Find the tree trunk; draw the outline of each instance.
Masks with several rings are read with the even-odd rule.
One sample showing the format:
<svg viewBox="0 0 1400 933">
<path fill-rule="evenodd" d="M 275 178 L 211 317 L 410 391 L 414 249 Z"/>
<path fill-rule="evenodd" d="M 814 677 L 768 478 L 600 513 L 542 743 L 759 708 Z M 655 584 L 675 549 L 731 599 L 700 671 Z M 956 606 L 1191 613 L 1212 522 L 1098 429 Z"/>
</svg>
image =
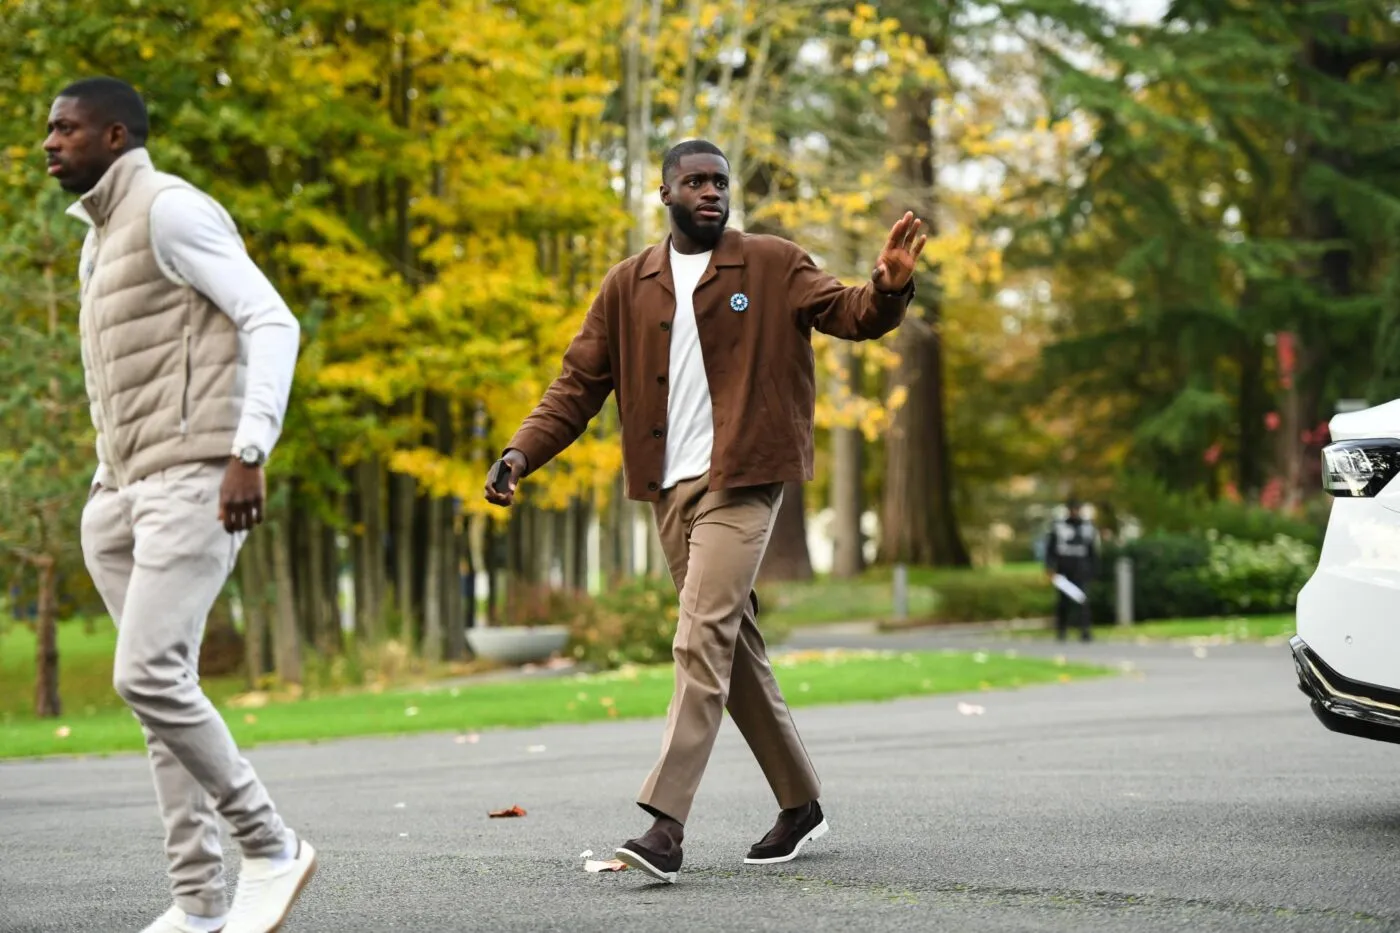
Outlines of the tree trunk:
<svg viewBox="0 0 1400 933">
<path fill-rule="evenodd" d="M 501 576 L 503 571 L 501 557 L 503 553 L 502 535 L 495 522 L 485 518 L 486 523 L 483 533 L 483 554 L 484 568 L 487 575 L 487 622 L 492 625 L 500 625 L 502 620 L 502 611 Z"/>
<path fill-rule="evenodd" d="M 765 556 L 760 568 L 759 579 L 766 581 L 808 580 L 814 577 L 807 544 L 803 484 L 796 482 L 789 482 L 784 485 L 783 497 Z"/>
<path fill-rule="evenodd" d="M 364 459 L 357 467 L 358 493 L 362 531 L 359 542 L 360 554 L 359 566 L 361 602 L 358 608 L 359 625 L 365 640 L 372 645 L 383 640 L 383 614 L 382 610 L 384 586 L 383 531 L 380 466 L 377 459 L 371 456 Z"/>
<path fill-rule="evenodd" d="M 465 519 L 454 514 L 449 502 L 445 526 L 449 544 L 445 551 L 446 565 L 444 571 L 444 598 L 447 608 L 446 657 L 450 660 L 460 660 L 466 656 L 467 601 L 463 592 L 465 570 L 464 565 L 470 563 L 468 550 L 466 546 Z"/>
<path fill-rule="evenodd" d="M 274 662 L 277 677 L 282 683 L 297 684 L 302 683 L 302 669 L 301 648 L 296 613 L 296 598 L 291 563 L 290 529 L 291 509 L 287 507 L 271 527 L 271 538 L 276 596 L 275 629 L 273 638 Z"/>
<path fill-rule="evenodd" d="M 1240 359 L 1240 377 L 1238 407 L 1238 443 L 1236 485 L 1241 496 L 1248 501 L 1257 502 L 1264 485 L 1266 460 L 1265 419 L 1267 412 L 1268 396 L 1264 382 L 1264 358 L 1262 344 L 1256 336 L 1246 336 Z"/>
<path fill-rule="evenodd" d="M 619 473 L 614 491 L 612 507 L 616 513 L 615 533 L 616 537 L 617 571 L 620 579 L 626 580 L 634 577 L 636 571 L 635 552 L 635 516 L 634 503 L 626 498 L 622 477 Z"/>
<path fill-rule="evenodd" d="M 887 464 L 882 519 L 882 561 L 939 566 L 967 566 L 970 562 L 952 515 L 951 483 L 947 467 L 947 447 L 944 435 L 941 360 L 936 334 L 921 318 L 909 317 L 899 330 L 896 346 L 901 359 L 891 379 L 891 390 L 900 385 L 909 387 L 906 401 L 894 414 L 886 439 Z"/>
<path fill-rule="evenodd" d="M 394 475 L 393 480 L 395 499 L 393 540 L 395 563 L 394 587 L 403 640 L 406 648 L 412 653 L 418 644 L 417 612 L 415 607 L 414 564 L 414 521 L 417 492 L 415 480 L 409 475 Z"/>
<path fill-rule="evenodd" d="M 424 625 L 421 652 L 423 658 L 431 663 L 442 660 L 444 622 L 443 617 L 442 580 L 445 561 L 443 556 L 444 542 L 442 514 L 444 502 L 441 498 L 431 497 L 428 504 L 427 528 L 428 532 L 424 608 Z"/>
<path fill-rule="evenodd" d="M 56 562 L 52 556 L 40 555 L 32 561 L 38 573 L 38 608 L 36 654 L 35 713 L 39 718 L 52 718 L 61 715 L 62 708 L 59 687 L 59 656 L 57 642 Z"/>
<path fill-rule="evenodd" d="M 941 314 L 937 284 L 927 275 L 920 277 L 918 302 L 897 332 L 896 347 L 901 357 L 891 385 L 907 388 L 907 400 L 894 414 L 887 441 L 886 487 L 882 525 L 882 559 L 886 561 L 965 567 L 971 562 L 959 533 L 953 506 L 953 487 L 947 429 L 942 351 L 940 334 Z M 891 202 L 891 221 L 911 208 L 924 223 L 930 240 L 937 235 L 935 143 L 932 120 L 933 91 L 923 86 L 904 91 L 892 124 L 892 139 L 909 203 Z M 940 48 L 933 36 L 925 39 L 930 50 Z"/>
<path fill-rule="evenodd" d="M 267 649 L 268 635 L 267 612 L 267 580 L 263 550 L 264 532 L 256 530 L 246 538 L 239 563 L 239 586 L 243 612 L 245 665 L 249 686 L 255 689 L 267 672 Z"/>
<path fill-rule="evenodd" d="M 307 523 L 307 547 L 309 567 L 306 574 L 307 586 L 306 604 L 311 615 L 310 621 L 314 643 L 322 654 L 329 656 L 338 655 L 342 649 L 339 627 L 333 609 L 333 602 L 328 596 L 327 584 L 329 576 L 327 570 L 328 557 L 327 538 L 325 526 L 318 514 L 310 513 Z"/>
<path fill-rule="evenodd" d="M 832 535 L 834 547 L 832 577 L 847 579 L 859 576 L 864 569 L 863 538 L 860 522 L 863 510 L 863 435 L 858 427 L 835 426 L 831 430 L 832 463 L 831 472 L 831 497 L 834 515 Z M 836 347 L 838 370 L 832 381 L 838 398 L 848 386 L 851 398 L 859 398 L 862 390 L 861 365 L 849 344 L 837 342 Z"/>
</svg>

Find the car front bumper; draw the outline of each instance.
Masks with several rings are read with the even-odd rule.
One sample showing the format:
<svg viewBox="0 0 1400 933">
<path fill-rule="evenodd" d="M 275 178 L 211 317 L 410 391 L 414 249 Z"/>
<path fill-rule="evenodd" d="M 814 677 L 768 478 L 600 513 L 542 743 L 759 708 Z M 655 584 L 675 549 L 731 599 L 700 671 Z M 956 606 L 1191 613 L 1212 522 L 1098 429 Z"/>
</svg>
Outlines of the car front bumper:
<svg viewBox="0 0 1400 933">
<path fill-rule="evenodd" d="M 1290 642 L 1300 690 L 1310 698 L 1313 712 L 1326 728 L 1339 733 L 1400 744 L 1400 691 L 1346 679 L 1329 666 L 1296 634 Z"/>
</svg>

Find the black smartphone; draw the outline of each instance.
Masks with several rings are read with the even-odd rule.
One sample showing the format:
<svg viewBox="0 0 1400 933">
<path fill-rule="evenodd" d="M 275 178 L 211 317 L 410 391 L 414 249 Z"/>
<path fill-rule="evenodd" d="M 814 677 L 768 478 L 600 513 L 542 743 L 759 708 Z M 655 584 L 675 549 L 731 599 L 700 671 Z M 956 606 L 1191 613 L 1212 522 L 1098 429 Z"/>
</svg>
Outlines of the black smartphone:
<svg viewBox="0 0 1400 933">
<path fill-rule="evenodd" d="M 509 464 L 503 459 L 497 461 L 493 468 L 495 475 L 492 480 L 492 485 L 495 491 L 504 494 L 509 492 L 509 485 L 512 471 Z"/>
</svg>

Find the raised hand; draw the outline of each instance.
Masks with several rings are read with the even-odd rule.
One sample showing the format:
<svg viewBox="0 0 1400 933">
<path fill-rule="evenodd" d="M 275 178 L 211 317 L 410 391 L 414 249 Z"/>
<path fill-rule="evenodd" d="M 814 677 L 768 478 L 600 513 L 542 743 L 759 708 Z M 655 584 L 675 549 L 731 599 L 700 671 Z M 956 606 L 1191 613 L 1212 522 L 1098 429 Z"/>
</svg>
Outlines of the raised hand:
<svg viewBox="0 0 1400 933">
<path fill-rule="evenodd" d="M 923 222 L 915 218 L 913 212 L 907 212 L 893 226 L 872 275 L 872 280 L 876 288 L 885 292 L 900 292 L 906 285 L 912 276 L 916 261 L 927 241 L 927 235 L 919 233 Z"/>
</svg>

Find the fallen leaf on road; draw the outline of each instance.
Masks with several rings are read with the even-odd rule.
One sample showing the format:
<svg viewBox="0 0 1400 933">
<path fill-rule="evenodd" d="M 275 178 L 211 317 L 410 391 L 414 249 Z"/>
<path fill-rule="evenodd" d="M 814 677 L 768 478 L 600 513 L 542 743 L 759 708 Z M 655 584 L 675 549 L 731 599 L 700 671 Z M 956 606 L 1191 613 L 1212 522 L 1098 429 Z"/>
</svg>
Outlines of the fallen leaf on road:
<svg viewBox="0 0 1400 933">
<path fill-rule="evenodd" d="M 594 854 L 592 849 L 586 850 L 577 857 L 585 859 L 591 858 Z"/>
<path fill-rule="evenodd" d="M 619 860 L 615 859 L 605 861 L 591 860 L 585 861 L 584 870 L 591 873 L 612 872 L 616 872 L 625 871 L 627 868 L 626 864 Z"/>
<path fill-rule="evenodd" d="M 957 703 L 957 709 L 959 713 L 966 716 L 981 715 L 985 714 L 985 707 L 979 705 L 962 702 Z"/>
<path fill-rule="evenodd" d="M 58 728 L 54 734 L 59 738 L 68 738 L 71 734 L 71 728 L 65 725 Z"/>
<path fill-rule="evenodd" d="M 490 818 L 504 818 L 523 817 L 527 815 L 527 811 L 517 805 L 508 809 L 492 811 L 488 814 Z"/>
</svg>

